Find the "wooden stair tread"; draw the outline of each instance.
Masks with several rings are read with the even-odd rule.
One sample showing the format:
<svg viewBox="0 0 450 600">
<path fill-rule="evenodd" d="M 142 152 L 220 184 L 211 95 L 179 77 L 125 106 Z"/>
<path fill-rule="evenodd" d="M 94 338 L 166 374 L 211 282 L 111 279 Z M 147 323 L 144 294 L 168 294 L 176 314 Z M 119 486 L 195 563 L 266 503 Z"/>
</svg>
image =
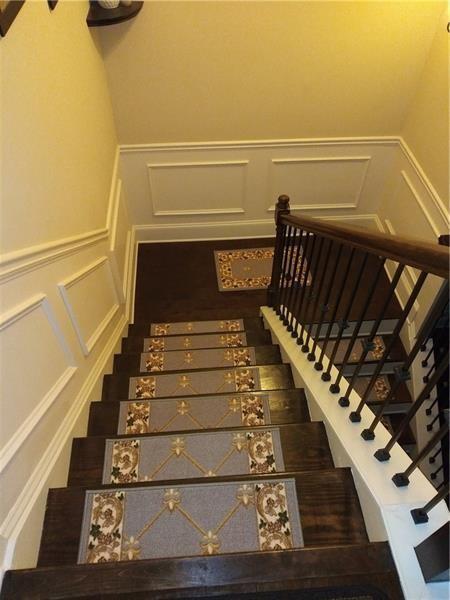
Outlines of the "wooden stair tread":
<svg viewBox="0 0 450 600">
<path fill-rule="evenodd" d="M 267 480 L 283 477 L 294 477 L 296 481 L 297 493 L 305 546 L 326 546 L 363 543 L 368 541 L 362 514 L 350 469 L 346 468 L 293 473 L 265 475 L 259 478 Z M 39 556 L 38 566 L 65 565 L 76 563 L 84 505 L 85 488 L 81 487 L 50 489 L 48 496 Z M 232 481 L 248 481 L 258 479 L 255 475 L 216 477 L 213 482 Z M 153 483 L 140 482 L 132 487 L 163 486 L 174 486 L 175 481 L 161 481 Z M 200 479 L 178 480 L 176 485 L 204 483 L 205 477 Z M 95 489 L 121 489 L 121 486 L 95 486 Z"/>
<path fill-rule="evenodd" d="M 403 600 L 402 594 L 389 546 L 386 542 L 362 543 L 358 544 L 327 547 L 313 547 L 279 553 L 235 554 L 177 559 L 161 559 L 87 565 L 73 565 L 43 567 L 6 572 L 2 593 L 2 600 L 15 600 L 44 598 L 98 598 L 103 594 L 113 597 L 134 598 L 190 598 L 212 594 L 222 597 L 229 594 L 248 593 L 251 600 L 257 592 L 307 588 L 367 583 L 376 585 L 386 593 L 391 600 Z"/>
<path fill-rule="evenodd" d="M 113 373 L 117 374 L 122 373 L 126 373 L 139 372 L 141 362 L 141 353 L 123 353 L 114 356 L 113 369 Z M 259 366 L 269 364 L 277 364 L 281 363 L 281 355 L 278 346 L 274 345 L 259 346 L 254 348 L 256 362 L 254 366 Z M 170 373 L 170 370 L 156 371 L 152 373 Z M 163 353 L 169 355 L 175 352 L 184 352 L 182 351 L 166 351 Z M 193 352 L 200 350 L 207 352 L 214 349 L 195 349 Z M 187 365 L 183 370 L 194 370 Z M 152 372 L 146 371 L 141 371 L 140 373 L 148 374 Z M 234 349 L 222 348 L 225 351 Z"/>
<path fill-rule="evenodd" d="M 285 423 L 293 423 L 306 422 L 310 421 L 309 411 L 304 390 L 300 389 L 286 389 L 263 392 L 269 396 L 269 403 L 271 422 L 272 426 Z M 92 402 L 90 408 L 88 430 L 87 436 L 104 435 L 116 435 L 118 426 L 120 407 L 120 402 Z M 260 392 L 251 392 L 244 394 L 254 396 L 260 394 Z M 238 397 L 242 394 L 230 394 L 230 397 Z M 197 398 L 205 398 L 205 396 L 197 396 Z"/>
<path fill-rule="evenodd" d="M 280 425 L 279 429 L 285 470 L 293 472 L 308 471 L 319 469 L 329 469 L 333 467 L 333 462 L 325 430 L 324 424 L 320 422 Z M 102 484 L 102 478 L 105 453 L 105 436 L 77 438 L 73 440 L 68 482 L 68 486 L 97 486 Z M 221 431 L 248 431 L 250 427 L 239 427 L 231 429 L 229 428 L 157 433 L 138 435 L 114 435 L 113 439 L 136 439 L 161 437 L 165 438 L 180 435 L 215 433 Z M 269 426 L 251 427 L 251 430 L 265 429 Z M 212 482 L 216 481 L 216 477 L 204 479 Z"/>
<path fill-rule="evenodd" d="M 295 387 L 292 376 L 291 370 L 289 365 L 281 364 L 273 365 L 249 367 L 249 368 L 258 370 L 261 382 L 261 389 L 266 390 L 287 389 Z M 123 374 L 105 375 L 103 381 L 102 400 L 113 401 L 124 400 L 128 398 L 129 386 L 129 377 L 141 377 L 140 373 L 133 374 Z M 197 373 L 209 371 L 225 371 L 231 369 L 206 369 Z M 170 373 L 183 373 L 188 371 L 174 371 Z M 151 376 L 159 377 L 155 373 Z"/>
</svg>

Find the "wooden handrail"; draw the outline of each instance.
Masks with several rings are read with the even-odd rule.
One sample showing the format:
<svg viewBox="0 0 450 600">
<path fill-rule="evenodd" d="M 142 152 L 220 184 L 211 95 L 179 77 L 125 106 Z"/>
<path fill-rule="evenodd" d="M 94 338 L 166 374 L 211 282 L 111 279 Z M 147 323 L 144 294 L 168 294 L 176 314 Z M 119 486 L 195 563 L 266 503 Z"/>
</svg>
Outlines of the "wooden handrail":
<svg viewBox="0 0 450 600">
<path fill-rule="evenodd" d="M 449 263 L 450 255 L 449 248 L 415 239 L 398 236 L 390 236 L 360 228 L 327 223 L 320 220 L 304 216 L 299 217 L 284 214 L 279 217 L 281 224 L 292 226 L 310 232 L 321 235 L 333 240 L 358 249 L 417 268 L 423 271 L 437 275 L 445 279 L 449 279 Z"/>
</svg>

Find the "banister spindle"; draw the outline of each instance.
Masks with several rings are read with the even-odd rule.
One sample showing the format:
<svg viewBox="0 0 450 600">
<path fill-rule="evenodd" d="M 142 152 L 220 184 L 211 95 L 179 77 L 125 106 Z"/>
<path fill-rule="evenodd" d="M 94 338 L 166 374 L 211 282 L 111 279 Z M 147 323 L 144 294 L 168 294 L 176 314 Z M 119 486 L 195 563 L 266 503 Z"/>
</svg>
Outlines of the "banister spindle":
<svg viewBox="0 0 450 600">
<path fill-rule="evenodd" d="M 360 415 L 364 406 L 368 401 L 370 393 L 373 388 L 382 369 L 400 335 L 401 330 L 427 277 L 427 273 L 422 271 L 410 295 L 403 311 L 395 326 L 389 341 L 385 348 L 359 404 L 356 411 L 351 412 L 349 419 L 353 422 L 359 422 L 361 419 Z M 367 433 L 365 429 L 360 435 L 366 440 L 374 439 L 373 433 Z M 367 352 L 360 358 L 365 360 Z M 403 380 L 406 380 L 410 376 L 404 375 Z M 374 325 L 378 328 L 379 323 Z M 395 286 L 392 292 L 395 293 Z M 358 374 L 356 371 L 353 377 Z M 349 393 L 347 389 L 347 395 Z M 394 279 L 392 283 L 394 284 Z M 379 322 L 381 322 L 381 317 Z M 359 366 L 361 365 L 361 360 Z"/>
<path fill-rule="evenodd" d="M 388 443 L 385 447 L 376 451 L 374 455 L 379 461 L 385 461 L 390 459 L 390 451 L 408 426 L 410 422 L 437 383 L 448 368 L 449 351 L 448 350 L 429 382 L 424 387 L 416 400 L 408 411 Z"/>
<path fill-rule="evenodd" d="M 336 296 L 337 300 L 334 302 L 334 306 L 326 332 L 325 337 L 321 346 L 321 350 L 319 358 L 314 367 L 318 370 L 322 370 L 323 366 L 322 362 L 330 339 L 332 330 L 340 305 L 341 301 L 343 298 L 343 294 L 350 270 L 355 252 L 355 248 L 352 248 L 348 258 L 347 264 L 341 280 L 339 289 Z M 323 381 L 328 381 L 332 378 L 329 374 L 330 365 L 328 371 L 323 373 L 321 377 Z M 316 335 L 316 339 L 319 339 L 320 329 Z M 338 271 L 336 267 L 335 274 Z"/>
<path fill-rule="evenodd" d="M 397 487 L 407 486 L 409 483 L 409 477 L 422 461 L 429 453 L 448 433 L 448 427 L 445 423 L 440 429 L 428 442 L 421 450 L 404 472 L 396 473 L 392 478 L 392 480 Z"/>
<path fill-rule="evenodd" d="M 339 403 L 342 406 L 349 406 L 349 396 L 354 387 L 357 378 L 369 351 L 373 349 L 373 341 L 376 335 L 381 322 L 386 313 L 387 308 L 393 297 L 399 280 L 404 269 L 404 265 L 400 264 L 397 268 L 382 306 L 374 323 L 368 337 L 362 340 L 363 350 L 359 359 L 358 363 L 355 368 L 347 388 L 345 395 L 340 398 Z M 359 413 L 351 413 L 349 418 L 353 421 L 359 421 L 360 417 Z"/>
<path fill-rule="evenodd" d="M 339 390 L 339 384 L 351 353 L 371 301 L 375 290 L 377 286 L 382 273 L 385 262 L 384 258 L 379 262 L 376 274 L 367 293 L 361 310 L 359 313 L 358 319 L 351 337 L 335 382 L 330 387 L 330 391 L 336 394 Z M 343 403 L 340 399 L 339 404 L 344 407 L 349 405 L 348 400 Z M 358 280 L 357 285 L 359 286 L 361 282 Z"/>
<path fill-rule="evenodd" d="M 301 330 L 300 330 L 298 343 L 302 343 L 302 352 L 308 352 L 308 348 L 305 344 L 303 337 L 307 325 L 308 315 L 310 311 L 311 302 L 316 299 L 319 282 L 319 272 L 317 268 L 307 297 L 302 319 Z M 318 246 L 316 267 L 319 267 L 322 255 L 322 252 L 325 238 L 320 237 Z M 313 254 L 310 257 L 310 269 L 314 258 Z M 313 303 L 313 313 L 315 307 Z"/>
<path fill-rule="evenodd" d="M 282 311 L 283 319 L 283 324 L 287 326 L 289 321 L 288 320 L 289 307 L 288 305 L 292 290 L 292 286 L 294 278 L 292 270 L 296 245 L 297 229 L 292 227 L 291 235 L 288 239 L 286 251 L 287 257 L 287 268 L 284 287 L 281 291 L 282 296 L 281 301 L 283 307 Z"/>
<path fill-rule="evenodd" d="M 431 333 L 447 304 L 446 293 L 440 293 L 437 303 L 435 302 L 425 322 L 421 327 L 417 335 L 416 341 L 408 356 L 401 367 L 396 370 L 394 383 L 391 388 L 388 394 L 373 420 L 369 428 L 365 429 L 360 435 L 365 439 L 373 439 L 375 429 L 393 400 L 398 389 L 404 380 L 407 379 L 410 367 L 426 341 L 430 337 Z M 444 292 L 448 290 L 448 281 L 443 287 Z"/>
<path fill-rule="evenodd" d="M 298 305 L 295 307 L 296 319 L 295 330 L 291 335 L 297 338 L 297 344 L 302 344 L 303 340 L 299 336 L 298 331 L 301 324 L 302 313 L 304 300 L 307 294 L 307 285 L 311 267 L 311 261 L 310 257 L 313 256 L 317 239 L 317 235 L 313 234 L 308 236 L 305 246 L 304 256 L 302 259 L 302 263 L 301 270 L 303 267 L 303 259 L 304 257 L 304 267 L 305 271 L 304 274 L 305 282 L 301 289 Z M 307 250 L 311 248 L 307 259 L 306 260 Z M 310 245 L 307 243 L 311 241 Z"/>
<path fill-rule="evenodd" d="M 268 288 L 267 298 L 268 306 L 275 307 L 277 294 L 279 288 L 283 253 L 283 240 L 286 226 L 281 223 L 281 216 L 290 214 L 289 201 L 289 197 L 285 195 L 281 195 L 278 199 L 275 210 L 276 236 L 275 247 L 271 278 L 271 282 Z"/>
<path fill-rule="evenodd" d="M 429 519 L 428 514 L 440 501 L 445 499 L 449 494 L 448 484 L 442 486 L 438 493 L 423 507 L 414 509 L 410 511 L 413 519 L 416 524 L 426 523 Z"/>
<path fill-rule="evenodd" d="M 320 317 L 311 351 L 311 355 L 315 358 L 315 353 L 317 346 L 319 337 L 326 314 L 330 308 L 329 304 L 331 295 L 333 290 L 336 276 L 338 272 L 338 267 L 341 257 L 343 249 L 343 244 L 339 244 L 337 253 L 331 273 L 331 277 L 328 284 L 320 310 Z M 314 364 L 315 369 L 319 371 L 323 369 L 323 366 L 320 360 Z M 330 250 L 332 244 L 330 242 Z"/>
<path fill-rule="evenodd" d="M 283 256 L 279 289 L 278 290 L 278 302 L 277 300 L 278 308 L 277 314 L 282 322 L 284 318 L 284 305 L 282 304 L 287 283 L 287 274 L 288 257 L 289 253 L 288 249 L 290 244 L 291 238 L 294 228 L 288 225 L 287 228 L 284 239 L 283 252 Z"/>
<path fill-rule="evenodd" d="M 295 254 L 295 258 L 293 266 L 292 276 L 292 280 L 287 301 L 289 317 L 285 322 L 285 325 L 287 325 L 287 331 L 291 332 L 293 329 L 292 324 L 294 315 L 293 312 L 293 308 L 295 304 L 295 300 L 298 290 L 301 285 L 301 271 L 302 270 L 298 271 L 298 265 L 300 256 L 302 251 L 301 248 L 301 244 L 303 235 L 303 231 L 301 228 L 299 231 L 299 236 L 296 242 Z M 297 273 L 299 274 L 297 279 Z"/>
<path fill-rule="evenodd" d="M 319 310 L 320 322 L 318 326 L 316 338 L 318 337 L 323 320 L 323 310 L 321 310 L 320 300 L 322 293 L 322 291 L 326 276 L 332 248 L 332 240 L 325 240 L 328 245 L 321 271 L 320 280 L 318 286 L 316 298 L 317 298 L 311 314 L 310 322 L 308 326 L 307 335 L 305 342 L 305 346 L 309 349 L 309 343 L 311 336 L 312 329 L 318 309 Z M 308 360 L 312 362 L 316 359 L 313 350 L 308 355 Z M 319 267 L 318 270 L 320 272 Z"/>
</svg>

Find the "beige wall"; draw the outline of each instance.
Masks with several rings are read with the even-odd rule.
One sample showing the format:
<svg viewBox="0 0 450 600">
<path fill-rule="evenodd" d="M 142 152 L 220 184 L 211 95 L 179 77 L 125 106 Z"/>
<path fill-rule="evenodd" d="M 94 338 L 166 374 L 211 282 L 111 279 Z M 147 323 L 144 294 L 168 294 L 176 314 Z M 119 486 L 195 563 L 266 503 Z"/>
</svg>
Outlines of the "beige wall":
<svg viewBox="0 0 450 600">
<path fill-rule="evenodd" d="M 9 252 L 104 227 L 116 144 L 115 129 L 103 62 L 95 43 L 93 33 L 86 25 L 88 2 L 61 0 L 54 11 L 50 12 L 46 1 L 26 2 L 7 34 L 0 42 L 2 49 L 2 156 L 1 251 Z"/>
<path fill-rule="evenodd" d="M 346 136 L 387 135 L 398 134 L 428 52 L 444 2 L 390 2 L 328 2 L 322 1 L 278 2 L 147 2 L 136 20 L 100 31 L 120 141 L 126 143 Z"/>
<path fill-rule="evenodd" d="M 426 63 L 422 73 L 402 131 L 403 138 L 409 146 L 442 199 L 448 204 L 449 196 L 449 60 L 450 56 L 447 30 L 448 12 L 446 8 L 443 13 Z"/>
</svg>

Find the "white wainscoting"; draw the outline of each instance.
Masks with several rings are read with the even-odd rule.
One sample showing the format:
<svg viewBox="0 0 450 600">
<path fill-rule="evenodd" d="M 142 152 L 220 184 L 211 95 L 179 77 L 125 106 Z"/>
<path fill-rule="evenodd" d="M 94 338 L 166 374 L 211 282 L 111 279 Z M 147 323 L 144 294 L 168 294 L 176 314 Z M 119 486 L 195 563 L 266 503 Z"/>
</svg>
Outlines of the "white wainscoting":
<svg viewBox="0 0 450 600">
<path fill-rule="evenodd" d="M 303 211 L 313 216 L 337 219 L 350 217 L 356 221 L 370 221 L 381 199 L 379 192 L 398 152 L 398 138 L 367 138 L 284 140 L 172 144 L 127 145 L 121 147 L 121 172 L 127 195 L 130 219 L 134 226 L 137 241 L 153 241 L 268 236 L 273 235 L 274 229 L 271 213 L 278 196 L 285 193 L 291 197 L 293 211 Z"/>
<path fill-rule="evenodd" d="M 0 316 L 0 339 L 2 358 L 2 387 L 0 415 L 3 438 L 0 444 L 0 484 L 2 500 L 0 504 L 0 569 L 33 567 L 36 559 L 48 486 L 65 486 L 72 435 L 85 435 L 88 402 L 99 399 L 102 377 L 111 362 L 128 320 L 134 253 L 134 237 L 128 218 L 125 194 L 121 184 L 117 151 L 104 227 L 5 255 L 0 260 L 0 276 L 3 312 Z"/>
</svg>

